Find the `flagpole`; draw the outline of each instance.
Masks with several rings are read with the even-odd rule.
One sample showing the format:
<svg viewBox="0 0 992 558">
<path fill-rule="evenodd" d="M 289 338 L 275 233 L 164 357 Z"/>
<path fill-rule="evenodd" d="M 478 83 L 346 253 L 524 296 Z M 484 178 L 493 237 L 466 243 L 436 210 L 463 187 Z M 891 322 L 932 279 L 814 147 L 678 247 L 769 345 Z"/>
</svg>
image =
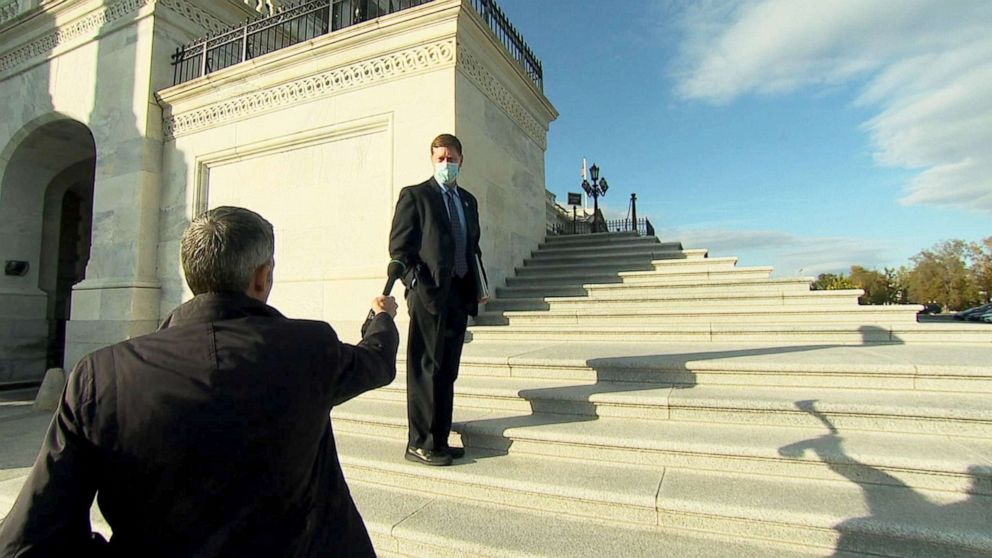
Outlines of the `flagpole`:
<svg viewBox="0 0 992 558">
<path fill-rule="evenodd" d="M 587 162 L 585 157 L 583 157 L 582 160 L 581 177 L 583 181 L 587 179 Z M 588 196 L 583 190 L 582 194 L 583 198 L 583 207 L 585 215 L 588 215 Z"/>
</svg>

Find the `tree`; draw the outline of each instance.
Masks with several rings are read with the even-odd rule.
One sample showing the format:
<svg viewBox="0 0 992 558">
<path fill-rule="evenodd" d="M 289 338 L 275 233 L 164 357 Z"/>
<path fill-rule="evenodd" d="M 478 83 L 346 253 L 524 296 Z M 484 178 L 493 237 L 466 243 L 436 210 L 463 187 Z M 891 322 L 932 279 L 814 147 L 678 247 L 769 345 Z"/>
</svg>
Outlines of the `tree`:
<svg viewBox="0 0 992 558">
<path fill-rule="evenodd" d="M 863 305 L 870 304 L 878 305 L 891 303 L 895 301 L 895 290 L 888 277 L 877 271 L 867 269 L 860 266 L 855 265 L 851 267 L 849 278 L 850 282 L 857 288 L 863 289 L 864 293 L 859 299 L 859 303 Z"/>
<path fill-rule="evenodd" d="M 908 279 L 910 271 L 906 266 L 901 266 L 897 269 L 884 268 L 884 273 L 887 280 L 891 286 L 892 292 L 892 303 L 900 304 L 909 302 L 908 283 Z"/>
<path fill-rule="evenodd" d="M 992 300 L 992 235 L 976 243 L 972 243 L 970 246 L 972 264 L 971 269 L 974 279 L 976 287 L 979 292 L 979 303 L 986 303 Z"/>
<path fill-rule="evenodd" d="M 958 310 L 975 305 L 979 299 L 978 289 L 972 273 L 966 264 L 973 253 L 965 242 L 958 240 L 951 240 L 936 245 L 930 250 L 925 250 L 910 259 L 915 265 L 908 275 L 908 289 L 910 302 L 925 303 L 935 302 L 941 304 L 945 309 Z"/>
<path fill-rule="evenodd" d="M 830 273 L 820 273 L 811 286 L 813 290 L 832 290 L 851 289 L 856 288 L 849 278 L 842 274 L 838 275 Z"/>
</svg>

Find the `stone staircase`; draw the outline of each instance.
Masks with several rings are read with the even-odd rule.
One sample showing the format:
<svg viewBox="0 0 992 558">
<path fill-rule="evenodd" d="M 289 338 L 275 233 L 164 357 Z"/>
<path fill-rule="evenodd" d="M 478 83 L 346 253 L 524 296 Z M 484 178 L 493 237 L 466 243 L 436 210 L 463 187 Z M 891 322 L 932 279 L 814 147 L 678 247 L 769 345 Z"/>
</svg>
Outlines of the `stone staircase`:
<svg viewBox="0 0 992 558">
<path fill-rule="evenodd" d="M 992 333 L 963 324 L 917 324 L 918 305 L 859 306 L 860 290 L 811 291 L 811 278 L 770 279 L 771 267 L 736 267 L 736 258 L 708 258 L 705 250 L 683 250 L 679 243 L 659 243 L 655 237 L 639 237 L 631 233 L 551 237 L 496 293 L 496 298 L 476 320 L 471 332 L 472 340 L 512 340 L 540 338 L 550 340 L 703 341 L 799 343 L 932 342 L 992 342 Z"/>
<path fill-rule="evenodd" d="M 407 463 L 402 457 L 406 437 L 405 378 L 337 407 L 332 414 L 339 451 L 350 486 L 381 556 L 856 556 L 971 557 L 992 555 L 992 327 L 964 325 L 945 328 L 915 323 L 916 307 L 858 308 L 858 291 L 809 292 L 809 279 L 768 279 L 768 268 L 737 268 L 733 258 L 706 258 L 704 253 L 625 234 L 551 239 L 507 283 L 470 331 L 456 388 L 453 443 L 466 445 L 467 456 L 450 467 L 434 468 Z"/>
</svg>

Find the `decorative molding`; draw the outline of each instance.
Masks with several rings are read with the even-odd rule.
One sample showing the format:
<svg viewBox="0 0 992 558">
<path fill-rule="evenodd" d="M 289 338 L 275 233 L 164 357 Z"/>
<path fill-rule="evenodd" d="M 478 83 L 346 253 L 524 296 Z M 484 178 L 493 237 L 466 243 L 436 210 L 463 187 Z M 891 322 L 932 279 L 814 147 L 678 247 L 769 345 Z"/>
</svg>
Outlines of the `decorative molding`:
<svg viewBox="0 0 992 558">
<path fill-rule="evenodd" d="M 19 0 L 8 0 L 6 1 L 0 0 L 0 25 L 1 25 L 14 17 L 19 11 Z"/>
<path fill-rule="evenodd" d="M 32 58 L 50 52 L 59 46 L 92 32 L 107 24 L 120 19 L 149 5 L 159 4 L 168 8 L 210 32 L 217 32 L 228 29 L 230 25 L 211 15 L 187 0 L 122 0 L 106 8 L 63 26 L 59 26 L 56 30 L 27 44 L 5 53 L 0 58 L 0 74 L 21 64 Z M 0 24 L 4 21 L 5 10 L 12 4 L 16 10 L 19 0 L 14 0 L 9 4 L 0 5 Z"/>
<path fill-rule="evenodd" d="M 229 30 L 233 25 L 223 21 L 203 10 L 196 5 L 186 0 L 155 0 L 156 3 L 166 7 L 190 21 L 198 25 L 206 31 L 212 33 L 218 33 Z"/>
<path fill-rule="evenodd" d="M 102 278 L 98 279 L 88 279 L 76 284 L 71 289 L 75 291 L 117 289 L 161 289 L 161 285 L 159 281 L 142 281 L 137 279 L 125 278 Z"/>
<path fill-rule="evenodd" d="M 455 63 L 455 42 L 453 38 L 416 47 L 330 70 L 316 75 L 268 88 L 186 112 L 172 113 L 170 108 L 166 112 L 164 130 L 166 139 L 175 138 L 198 130 L 321 97 L 330 95 L 432 68 Z"/>
<path fill-rule="evenodd" d="M 478 86 L 480 90 L 499 106 L 509 117 L 543 149 L 546 149 L 546 132 L 544 128 L 514 97 L 468 48 L 459 43 L 458 48 L 458 66 L 469 79 Z"/>
<path fill-rule="evenodd" d="M 60 26 L 57 30 L 5 54 L 0 59 L 0 72 L 3 72 L 39 55 L 50 52 L 59 46 L 117 20 L 154 2 L 156 0 L 122 0 L 110 6 L 65 26 Z"/>
</svg>

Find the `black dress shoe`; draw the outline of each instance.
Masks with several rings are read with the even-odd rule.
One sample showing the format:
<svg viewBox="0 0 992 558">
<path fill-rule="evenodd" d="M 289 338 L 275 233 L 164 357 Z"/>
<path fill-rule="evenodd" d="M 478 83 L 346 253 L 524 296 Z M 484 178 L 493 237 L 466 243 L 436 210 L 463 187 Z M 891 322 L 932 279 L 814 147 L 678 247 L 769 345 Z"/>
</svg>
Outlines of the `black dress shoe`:
<svg viewBox="0 0 992 558">
<path fill-rule="evenodd" d="M 442 451 L 443 451 L 449 455 L 454 459 L 459 459 L 465 457 L 465 449 L 462 447 L 457 447 L 445 446 Z"/>
<path fill-rule="evenodd" d="M 444 451 L 436 450 L 429 450 L 408 446 L 405 453 L 405 460 L 433 466 L 443 466 L 450 465 L 452 461 L 452 456 Z"/>
</svg>

